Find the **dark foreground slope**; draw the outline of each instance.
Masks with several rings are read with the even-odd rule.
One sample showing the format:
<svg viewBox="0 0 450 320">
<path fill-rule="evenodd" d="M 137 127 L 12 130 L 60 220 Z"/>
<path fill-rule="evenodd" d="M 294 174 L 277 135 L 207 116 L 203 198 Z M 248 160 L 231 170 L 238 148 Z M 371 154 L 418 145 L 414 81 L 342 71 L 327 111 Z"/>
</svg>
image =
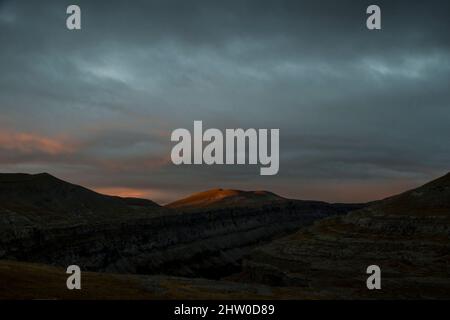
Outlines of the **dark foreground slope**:
<svg viewBox="0 0 450 320">
<path fill-rule="evenodd" d="M 364 209 L 345 215 L 322 220 L 312 227 L 259 248 L 244 263 L 245 267 L 240 279 L 281 286 L 297 287 L 343 298 L 450 298 L 450 174 L 417 189 L 386 199 Z M 378 265 L 382 272 L 382 290 L 369 291 L 366 287 L 366 268 L 370 265 Z"/>
<path fill-rule="evenodd" d="M 149 201 L 136 207 L 136 201 L 101 195 L 84 188 L 70 184 L 45 174 L 41 175 L 0 175 L 0 188 L 2 192 L 0 204 L 0 259 L 19 260 L 65 266 L 76 264 L 85 270 L 127 273 L 161 273 L 188 276 L 198 276 L 214 278 L 238 271 L 241 258 L 255 246 L 274 238 L 289 233 L 318 219 L 346 212 L 346 206 L 329 204 L 321 202 L 288 200 L 273 202 L 262 201 L 259 205 L 197 209 L 190 207 L 189 211 L 161 208 Z"/>
<path fill-rule="evenodd" d="M 328 299 L 333 298 L 308 291 L 299 291 L 293 288 L 273 288 L 265 285 L 240 283 L 229 281 L 219 281 L 195 278 L 196 279 L 156 275 L 131 275 L 107 273 L 83 272 L 81 280 L 82 290 L 67 290 L 66 285 L 67 276 L 65 269 L 46 265 L 12 261 L 0 261 L 0 299 L 16 300 L 33 299 L 42 299 L 111 300 L 174 299 L 218 299 L 222 300 L 227 299 L 239 300 L 244 299 Z"/>
</svg>

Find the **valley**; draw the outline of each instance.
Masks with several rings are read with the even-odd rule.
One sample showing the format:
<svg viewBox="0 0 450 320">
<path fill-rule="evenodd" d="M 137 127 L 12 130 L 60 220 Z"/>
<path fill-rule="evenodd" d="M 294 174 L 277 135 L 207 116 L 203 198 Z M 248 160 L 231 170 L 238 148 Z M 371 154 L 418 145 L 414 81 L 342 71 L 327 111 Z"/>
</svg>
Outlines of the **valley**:
<svg viewBox="0 0 450 320">
<path fill-rule="evenodd" d="M 2 286 L 0 296 L 4 298 L 47 297 L 62 299 L 107 299 L 115 297 L 129 299 L 157 298 L 164 299 L 424 299 L 449 299 L 450 282 L 450 173 L 421 187 L 386 199 L 366 204 L 331 204 L 323 202 L 287 199 L 266 191 L 248 191 L 216 189 L 198 193 L 164 206 L 160 206 L 148 200 L 113 197 L 98 194 L 82 187 L 70 184 L 47 174 L 35 175 L 0 175 L 0 275 Z M 73 264 L 79 265 L 83 271 L 84 292 L 70 293 L 63 287 L 56 286 L 56 282 L 65 283 L 65 267 Z M 382 290 L 366 290 L 366 267 L 374 264 L 380 266 L 382 273 Z"/>
</svg>

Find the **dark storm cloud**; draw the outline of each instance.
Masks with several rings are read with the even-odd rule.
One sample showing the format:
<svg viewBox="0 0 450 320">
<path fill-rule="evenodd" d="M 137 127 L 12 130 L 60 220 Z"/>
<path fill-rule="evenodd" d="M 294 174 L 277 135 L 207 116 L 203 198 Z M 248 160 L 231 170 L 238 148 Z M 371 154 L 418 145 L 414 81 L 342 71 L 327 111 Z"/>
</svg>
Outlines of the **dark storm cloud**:
<svg viewBox="0 0 450 320">
<path fill-rule="evenodd" d="M 146 195 L 164 201 L 195 191 L 213 187 L 268 189 L 290 196 L 350 201 L 380 197 L 427 180 L 448 170 L 450 125 L 449 94 L 450 71 L 449 2 L 445 1 L 375 1 L 382 9 L 382 31 L 368 31 L 365 27 L 367 1 L 206 1 L 76 1 L 82 8 L 82 31 L 72 32 L 65 29 L 65 9 L 73 1 L 0 1 L 0 161 L 3 171 L 48 171 L 75 182 L 106 190 L 140 190 Z M 205 127 L 231 128 L 240 127 L 281 128 L 280 175 L 273 177 L 259 177 L 257 167 L 176 167 L 170 164 L 170 132 L 179 127 L 191 128 L 194 120 L 203 120 Z"/>
</svg>

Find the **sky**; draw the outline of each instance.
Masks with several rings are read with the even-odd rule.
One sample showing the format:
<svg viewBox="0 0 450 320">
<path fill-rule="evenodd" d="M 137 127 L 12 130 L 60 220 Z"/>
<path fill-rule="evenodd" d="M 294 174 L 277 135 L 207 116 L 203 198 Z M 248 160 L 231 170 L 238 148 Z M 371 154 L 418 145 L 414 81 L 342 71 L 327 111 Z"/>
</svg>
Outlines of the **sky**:
<svg viewBox="0 0 450 320">
<path fill-rule="evenodd" d="M 450 5 L 448 1 L 233 1 L 170 1 L 43 1 L 0 0 L 0 172 L 50 173 L 62 179 L 108 194 L 149 198 L 160 203 L 166 203 L 199 191 L 216 188 L 272 191 L 286 197 L 341 202 L 358 202 L 379 199 L 417 186 L 448 172 L 450 155 L 450 53 L 449 20 Z M 170 159 L 172 131 L 178 128 L 193 129 L 193 120 L 202 120 L 204 128 L 280 128 L 280 170 L 276 176 L 259 176 L 259 165 L 241 166 L 173 165 Z M 66 27 L 66 7 L 74 3 L 81 7 L 82 31 L 69 31 Z M 381 7 L 382 30 L 370 31 L 366 28 L 366 7 L 375 3 Z"/>
</svg>

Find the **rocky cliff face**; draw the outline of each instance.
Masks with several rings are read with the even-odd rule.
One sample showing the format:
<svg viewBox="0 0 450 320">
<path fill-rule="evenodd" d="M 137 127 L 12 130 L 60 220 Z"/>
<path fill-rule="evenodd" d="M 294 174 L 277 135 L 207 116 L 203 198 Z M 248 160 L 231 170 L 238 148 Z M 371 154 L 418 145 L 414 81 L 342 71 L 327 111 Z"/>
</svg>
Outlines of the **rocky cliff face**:
<svg viewBox="0 0 450 320">
<path fill-rule="evenodd" d="M 244 270 L 240 278 L 244 280 L 282 286 L 305 288 L 340 298 L 450 298 L 450 174 L 414 190 L 378 202 L 364 209 L 355 211 L 349 214 L 323 220 L 305 230 L 258 248 L 244 263 Z M 366 287 L 366 268 L 370 265 L 378 265 L 382 272 L 382 290 L 369 291 Z"/>
<path fill-rule="evenodd" d="M 15 196 L 13 190 L 24 188 L 22 183 L 17 184 L 17 178 L 11 184 L 4 178 L 0 188 L 10 194 L 13 201 L 3 196 L 0 212 L 0 258 L 44 263 L 64 266 L 75 264 L 86 270 L 128 273 L 162 273 L 189 276 L 218 277 L 240 269 L 239 261 L 252 247 L 277 236 L 283 235 L 318 219 L 345 212 L 348 208 L 341 205 L 336 206 L 321 202 L 288 200 L 263 203 L 259 205 L 243 206 L 221 209 L 215 208 L 184 211 L 161 208 L 152 205 L 135 207 L 130 205 L 130 200 L 99 195 L 80 187 L 66 184 L 52 177 L 45 177 L 44 182 L 39 179 L 33 183 L 26 179 L 26 189 L 34 192 L 30 195 L 22 194 L 25 200 Z"/>
<path fill-rule="evenodd" d="M 66 227 L 31 227 L 18 229 L 8 235 L 3 233 L 0 243 L 0 258 L 15 259 L 61 265 L 77 264 L 88 270 L 121 272 L 126 273 L 164 273 L 182 275 L 216 277 L 222 275 L 221 268 L 231 271 L 230 267 L 238 268 L 238 261 L 251 247 L 275 236 L 283 235 L 303 225 L 307 225 L 317 219 L 337 213 L 331 206 L 289 203 L 281 206 L 266 206 L 262 208 L 243 210 L 221 210 L 192 213 L 174 213 L 152 218 L 134 219 L 96 224 L 83 224 Z"/>
</svg>

